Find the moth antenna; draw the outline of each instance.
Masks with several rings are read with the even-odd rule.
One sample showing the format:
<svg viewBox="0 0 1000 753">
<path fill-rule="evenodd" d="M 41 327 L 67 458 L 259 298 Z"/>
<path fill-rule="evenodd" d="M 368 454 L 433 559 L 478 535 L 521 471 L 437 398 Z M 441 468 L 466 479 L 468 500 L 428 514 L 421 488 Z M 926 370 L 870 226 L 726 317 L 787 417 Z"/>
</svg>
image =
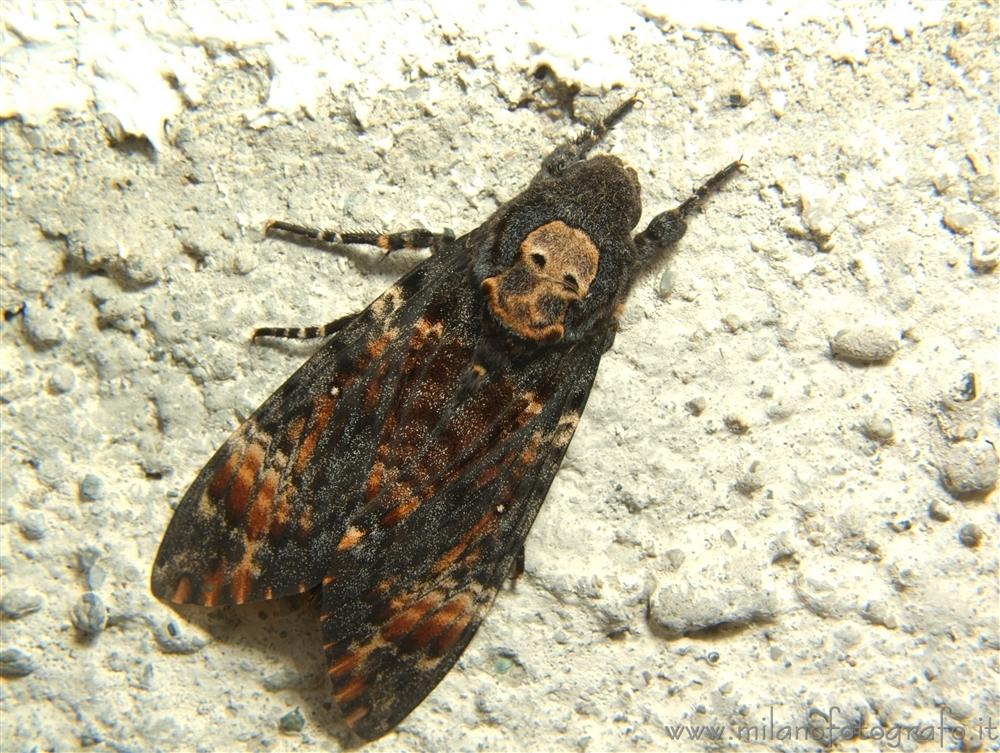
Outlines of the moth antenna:
<svg viewBox="0 0 1000 753">
<path fill-rule="evenodd" d="M 622 102 L 608 114 L 590 126 L 570 143 L 561 145 L 551 152 L 543 161 L 540 169 L 539 176 L 554 177 L 564 172 L 567 167 L 585 158 L 589 152 L 612 128 L 641 103 L 637 96 L 632 96 Z"/>
</svg>

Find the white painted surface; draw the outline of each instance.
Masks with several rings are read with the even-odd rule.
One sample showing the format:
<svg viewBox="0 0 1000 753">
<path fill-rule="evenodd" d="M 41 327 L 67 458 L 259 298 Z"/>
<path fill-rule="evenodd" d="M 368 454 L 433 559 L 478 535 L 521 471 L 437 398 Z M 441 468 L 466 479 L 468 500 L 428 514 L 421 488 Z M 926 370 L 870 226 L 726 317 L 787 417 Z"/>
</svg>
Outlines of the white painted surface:
<svg viewBox="0 0 1000 753">
<path fill-rule="evenodd" d="M 262 224 L 273 216 L 338 227 L 475 227 L 530 178 L 545 150 L 576 132 L 547 86 L 531 76 L 541 63 L 581 90 L 579 113 L 601 112 L 635 90 L 645 102 L 603 145 L 639 170 L 647 218 L 682 199 L 695 183 L 741 153 L 750 169 L 698 215 L 670 263 L 672 293 L 657 297 L 660 270 L 637 288 L 566 460 L 527 544 L 527 574 L 498 603 L 460 663 L 417 711 L 372 750 L 808 750 L 816 743 L 773 739 L 836 705 L 836 722 L 875 727 L 961 725 L 971 739 L 997 706 L 997 493 L 955 501 L 939 481 L 941 466 L 975 475 L 997 433 L 997 280 L 986 261 L 997 243 L 996 19 L 978 6 L 935 3 L 580 3 L 357 3 L 8 3 L 3 8 L 1 115 L 3 123 L 2 341 L 2 582 L 5 606 L 41 605 L 3 623 L 3 649 L 17 649 L 35 668 L 27 677 L 3 679 L 3 750 L 200 750 L 335 750 L 314 610 L 305 604 L 177 615 L 148 594 L 148 569 L 176 498 L 228 432 L 311 352 L 308 347 L 254 348 L 247 338 L 254 325 L 319 323 L 363 306 L 417 257 L 377 263 L 364 251 L 337 256 L 261 239 Z M 882 365 L 862 366 L 830 358 L 836 333 L 888 325 L 900 332 L 900 350 Z M 70 614 L 88 589 L 108 606 L 112 621 L 95 638 L 81 641 Z M 655 633 L 658 619 L 752 621 L 735 629 L 677 638 Z M 913 734 L 840 743 L 841 749 L 917 749 Z M 725 725 L 725 742 L 673 741 L 698 725 Z M 281 734 L 277 720 L 298 706 L 306 718 L 301 734 Z M 771 725 L 763 742 L 739 743 L 739 725 Z M 968 374 L 978 374 L 978 400 L 955 401 Z M 973 524 L 983 533 L 978 549 L 960 544 L 959 532 Z M 95 500 L 80 495 L 88 473 L 104 482 Z M 121 131 L 147 139 L 111 146 Z M 684 406 L 701 397 L 700 416 Z"/>
</svg>

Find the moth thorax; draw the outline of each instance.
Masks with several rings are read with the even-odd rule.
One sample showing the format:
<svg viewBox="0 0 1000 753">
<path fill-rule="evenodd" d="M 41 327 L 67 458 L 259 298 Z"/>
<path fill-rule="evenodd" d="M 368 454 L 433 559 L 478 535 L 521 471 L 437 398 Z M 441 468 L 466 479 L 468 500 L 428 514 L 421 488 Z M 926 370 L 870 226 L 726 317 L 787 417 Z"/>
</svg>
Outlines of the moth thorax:
<svg viewBox="0 0 1000 753">
<path fill-rule="evenodd" d="M 507 270 L 484 280 L 482 286 L 493 314 L 510 330 L 527 339 L 542 342 L 555 342 L 563 337 L 566 312 L 571 302 L 584 300 L 598 270 L 599 250 L 586 233 L 558 220 L 542 225 L 527 235 L 521 244 L 518 258 Z"/>
</svg>

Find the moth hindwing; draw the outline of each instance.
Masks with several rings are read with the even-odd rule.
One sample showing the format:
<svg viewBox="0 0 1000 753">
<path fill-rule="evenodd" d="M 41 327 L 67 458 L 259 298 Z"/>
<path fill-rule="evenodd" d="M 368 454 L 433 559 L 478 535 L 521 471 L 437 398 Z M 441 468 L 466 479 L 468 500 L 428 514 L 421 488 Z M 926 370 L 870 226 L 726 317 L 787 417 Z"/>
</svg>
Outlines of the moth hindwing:
<svg viewBox="0 0 1000 753">
<path fill-rule="evenodd" d="M 163 601 L 211 606 L 269 599 L 320 588 L 323 637 L 333 698 L 350 728 L 364 740 L 384 735 L 417 706 L 461 655 L 512 569 L 580 418 L 601 357 L 614 341 L 618 312 L 639 274 L 685 233 L 687 216 L 741 166 L 738 160 L 722 170 L 677 208 L 657 215 L 642 232 L 632 235 L 641 215 L 638 175 L 614 156 L 586 157 L 602 136 L 635 106 L 630 98 L 574 140 L 552 151 L 528 186 L 477 228 L 460 237 L 419 230 L 393 234 L 341 233 L 274 221 L 268 232 L 340 244 L 369 244 L 383 249 L 426 248 L 433 253 L 361 312 L 320 327 L 259 329 L 254 337 L 329 337 L 316 353 L 253 413 L 202 469 L 180 503 L 162 541 L 152 571 L 152 592 Z"/>
</svg>

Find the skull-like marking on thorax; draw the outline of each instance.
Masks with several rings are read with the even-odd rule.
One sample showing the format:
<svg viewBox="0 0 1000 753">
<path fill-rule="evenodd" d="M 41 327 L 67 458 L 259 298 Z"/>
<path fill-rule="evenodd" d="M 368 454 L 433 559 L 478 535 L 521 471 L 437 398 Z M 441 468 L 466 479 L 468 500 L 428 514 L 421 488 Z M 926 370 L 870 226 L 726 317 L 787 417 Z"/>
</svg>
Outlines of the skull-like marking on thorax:
<svg viewBox="0 0 1000 753">
<path fill-rule="evenodd" d="M 586 233 L 557 220 L 544 224 L 528 234 L 520 246 L 520 255 L 511 267 L 499 274 L 485 279 L 482 286 L 493 314 L 517 335 L 533 341 L 554 342 L 562 339 L 567 308 L 572 302 L 584 299 L 598 271 L 599 250 Z"/>
</svg>

